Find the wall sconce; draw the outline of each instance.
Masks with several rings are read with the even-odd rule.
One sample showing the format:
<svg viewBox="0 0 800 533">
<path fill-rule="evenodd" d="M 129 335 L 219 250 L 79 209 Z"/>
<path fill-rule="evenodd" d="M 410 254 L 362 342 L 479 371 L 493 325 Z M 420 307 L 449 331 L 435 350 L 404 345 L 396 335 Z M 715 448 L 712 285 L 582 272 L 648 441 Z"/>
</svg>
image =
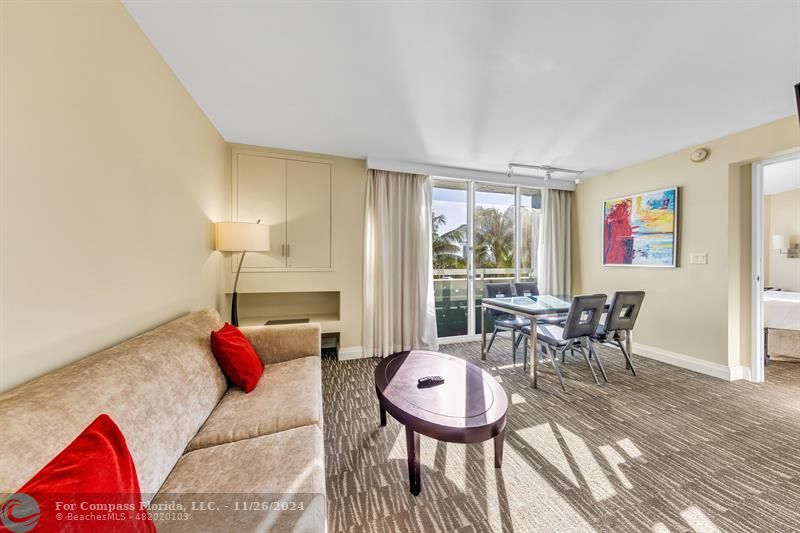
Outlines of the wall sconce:
<svg viewBox="0 0 800 533">
<path fill-rule="evenodd" d="M 777 250 L 781 254 L 785 255 L 789 258 L 800 258 L 800 244 L 796 243 L 792 244 L 788 235 L 772 235 L 772 241 L 773 249 Z"/>
</svg>

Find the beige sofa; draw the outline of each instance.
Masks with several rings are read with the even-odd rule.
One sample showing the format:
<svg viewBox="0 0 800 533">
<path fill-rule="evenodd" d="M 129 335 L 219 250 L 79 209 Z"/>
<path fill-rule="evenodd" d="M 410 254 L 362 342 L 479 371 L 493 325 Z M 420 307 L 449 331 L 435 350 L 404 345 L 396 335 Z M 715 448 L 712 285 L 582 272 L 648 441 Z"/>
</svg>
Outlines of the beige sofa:
<svg viewBox="0 0 800 533">
<path fill-rule="evenodd" d="M 325 531 L 325 479 L 322 424 L 320 330 L 317 324 L 242 328 L 267 366 L 257 388 L 248 394 L 229 386 L 210 349 L 209 334 L 223 323 L 216 311 L 206 310 L 186 315 L 116 346 L 59 369 L 0 395 L 0 496 L 18 489 L 71 441 L 98 415 L 105 412 L 121 427 L 134 460 L 144 499 L 148 501 L 159 531 L 268 531 L 321 532 Z"/>
</svg>

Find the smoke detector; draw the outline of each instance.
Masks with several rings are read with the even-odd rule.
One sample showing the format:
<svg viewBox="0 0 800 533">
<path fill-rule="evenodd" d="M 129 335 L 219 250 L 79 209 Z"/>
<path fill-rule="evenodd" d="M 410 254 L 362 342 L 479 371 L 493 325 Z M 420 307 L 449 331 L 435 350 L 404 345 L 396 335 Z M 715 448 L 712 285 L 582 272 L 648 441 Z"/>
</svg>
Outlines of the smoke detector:
<svg viewBox="0 0 800 533">
<path fill-rule="evenodd" d="M 707 148 L 699 148 L 695 150 L 690 154 L 690 160 L 695 163 L 700 163 L 704 161 L 708 158 L 710 154 L 710 150 Z"/>
</svg>

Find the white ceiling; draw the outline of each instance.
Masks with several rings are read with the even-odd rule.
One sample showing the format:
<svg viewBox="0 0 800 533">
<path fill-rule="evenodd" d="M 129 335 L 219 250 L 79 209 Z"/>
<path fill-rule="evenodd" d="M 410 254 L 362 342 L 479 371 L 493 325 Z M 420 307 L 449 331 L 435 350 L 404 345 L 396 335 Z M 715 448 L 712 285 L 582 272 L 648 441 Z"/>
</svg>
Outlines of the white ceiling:
<svg viewBox="0 0 800 533">
<path fill-rule="evenodd" d="M 792 86 L 800 80 L 800 1 L 595 2 L 404 2 L 152 1 L 124 0 L 127 8 L 206 114 L 228 141 L 357 157 L 373 157 L 503 171 L 509 161 L 547 164 L 587 170 L 591 174 L 618 168 L 796 113 Z"/>
<path fill-rule="evenodd" d="M 769 195 L 776 194 L 790 190 L 796 189 L 800 189 L 800 156 L 797 158 L 783 161 L 765 166 L 763 171 L 764 179 L 764 194 Z"/>
</svg>

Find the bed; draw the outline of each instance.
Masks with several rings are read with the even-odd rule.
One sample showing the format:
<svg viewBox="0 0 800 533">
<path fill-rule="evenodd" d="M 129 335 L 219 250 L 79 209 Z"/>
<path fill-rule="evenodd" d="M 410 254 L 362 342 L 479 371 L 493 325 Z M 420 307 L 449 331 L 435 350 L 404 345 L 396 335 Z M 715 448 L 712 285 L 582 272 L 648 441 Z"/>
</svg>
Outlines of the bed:
<svg viewBox="0 0 800 533">
<path fill-rule="evenodd" d="M 766 354 L 773 360 L 800 362 L 800 293 L 779 291 L 765 291 L 764 296 L 764 325 L 766 332 Z"/>
</svg>

